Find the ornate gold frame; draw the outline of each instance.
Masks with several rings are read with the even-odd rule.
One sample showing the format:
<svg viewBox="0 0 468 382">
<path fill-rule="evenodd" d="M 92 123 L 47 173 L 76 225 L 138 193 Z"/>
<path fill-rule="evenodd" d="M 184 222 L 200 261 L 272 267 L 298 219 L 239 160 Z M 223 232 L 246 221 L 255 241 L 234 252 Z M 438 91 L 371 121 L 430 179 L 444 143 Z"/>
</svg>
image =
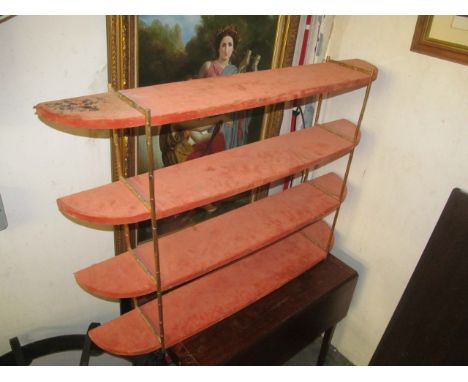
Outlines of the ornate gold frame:
<svg viewBox="0 0 468 382">
<path fill-rule="evenodd" d="M 434 16 L 418 16 L 411 47 L 411 51 L 428 55 L 451 61 L 468 65 L 468 49 L 460 45 L 446 41 L 430 38 L 431 29 Z"/>
<path fill-rule="evenodd" d="M 137 83 L 137 16 L 107 16 L 108 77 L 108 81 L 116 90 L 135 87 Z M 272 68 L 286 67 L 292 64 L 300 16 L 279 16 L 278 19 L 272 63 Z M 124 164 L 123 171 L 125 177 L 136 175 L 136 140 L 135 129 L 130 129 L 119 132 L 120 158 Z M 261 139 L 278 135 L 282 121 L 283 109 L 282 105 L 273 105 L 266 108 L 262 124 Z M 115 254 L 121 253 L 126 250 L 123 227 L 116 226 L 114 232 Z M 112 180 L 114 181 L 118 179 L 114 145 L 114 138 L 111 138 L 111 152 Z M 259 190 L 253 195 L 253 200 L 265 196 L 265 189 Z M 130 227 L 130 236 L 134 244 L 136 236 L 136 227 Z"/>
</svg>

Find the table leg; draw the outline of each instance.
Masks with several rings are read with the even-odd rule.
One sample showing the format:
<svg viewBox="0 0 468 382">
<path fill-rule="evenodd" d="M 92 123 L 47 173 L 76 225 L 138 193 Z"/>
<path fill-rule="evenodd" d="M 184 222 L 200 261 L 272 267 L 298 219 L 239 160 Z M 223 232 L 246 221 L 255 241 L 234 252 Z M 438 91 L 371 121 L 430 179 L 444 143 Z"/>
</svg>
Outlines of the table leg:
<svg viewBox="0 0 468 382">
<path fill-rule="evenodd" d="M 336 325 L 334 325 L 325 331 L 321 346 L 320 351 L 317 362 L 317 366 L 323 366 L 325 363 L 326 358 L 331 341 Z"/>
</svg>

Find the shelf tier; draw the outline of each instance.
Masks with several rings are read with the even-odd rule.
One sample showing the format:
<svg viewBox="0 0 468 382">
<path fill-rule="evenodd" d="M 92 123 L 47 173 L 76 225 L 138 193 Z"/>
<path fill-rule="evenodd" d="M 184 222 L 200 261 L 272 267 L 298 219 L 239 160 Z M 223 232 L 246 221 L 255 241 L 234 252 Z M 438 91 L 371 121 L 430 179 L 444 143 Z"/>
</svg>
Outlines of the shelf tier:
<svg viewBox="0 0 468 382">
<path fill-rule="evenodd" d="M 170 347 L 233 314 L 275 290 L 326 258 L 325 248 L 330 234 L 330 229 L 324 222 L 320 221 L 274 244 L 238 261 L 163 295 L 165 338 L 166 346 Z M 120 355 L 134 355 L 148 353 L 161 347 L 157 335 L 159 327 L 156 302 L 153 300 L 89 332 L 92 341 L 107 352 Z"/>
<path fill-rule="evenodd" d="M 367 70 L 374 70 L 374 75 L 351 69 L 332 62 L 268 70 L 232 75 L 163 84 L 125 90 L 120 92 L 142 106 L 151 110 L 153 126 L 184 121 L 241 110 L 307 97 L 323 93 L 347 90 L 364 86 L 376 77 L 377 70 L 373 65 L 358 59 L 342 61 Z M 137 127 L 145 124 L 143 115 L 119 98 L 117 94 L 111 92 L 36 104 L 36 111 L 40 119 L 45 123 L 72 126 L 81 128 L 106 129 Z"/>
<path fill-rule="evenodd" d="M 283 192 L 247 205 L 219 216 L 161 238 L 159 244 L 161 271 L 161 282 L 163 291 L 173 288 L 269 245 L 318 220 L 335 210 L 340 204 L 338 200 L 343 182 L 336 174 L 330 173 Z M 89 292 L 103 297 L 116 298 L 134 297 L 148 294 L 156 291 L 153 244 L 150 240 L 129 252 L 124 253 L 76 272 L 75 277 L 79 285 Z"/>
<path fill-rule="evenodd" d="M 356 126 L 347 120 L 338 120 L 285 135 L 271 138 L 156 170 L 154 174 L 156 209 L 156 217 L 160 219 L 214 202 L 240 193 L 299 172 L 307 168 L 316 168 L 339 158 L 350 152 L 355 146 L 353 142 Z M 79 220 L 100 224 L 128 224 L 150 219 L 150 211 L 148 207 L 149 193 L 148 173 L 57 199 L 59 209 L 66 215 Z"/>
</svg>

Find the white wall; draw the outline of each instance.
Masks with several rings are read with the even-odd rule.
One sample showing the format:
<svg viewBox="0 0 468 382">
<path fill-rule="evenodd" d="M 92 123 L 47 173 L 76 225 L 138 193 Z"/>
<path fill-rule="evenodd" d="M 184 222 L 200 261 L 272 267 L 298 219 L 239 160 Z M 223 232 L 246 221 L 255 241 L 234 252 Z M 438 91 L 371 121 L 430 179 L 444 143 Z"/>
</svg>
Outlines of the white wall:
<svg viewBox="0 0 468 382">
<path fill-rule="evenodd" d="M 8 339 L 17 335 L 23 344 L 54 335 L 84 333 L 90 321 L 105 321 L 119 314 L 118 304 L 96 298 L 81 290 L 74 280 L 73 272 L 113 255 L 113 235 L 110 229 L 90 229 L 73 222 L 60 213 L 55 202 L 58 197 L 110 182 L 110 146 L 105 134 L 97 134 L 97 138 L 90 138 L 87 132 L 70 129 L 62 131 L 41 123 L 35 115 L 33 106 L 39 102 L 97 92 L 106 90 L 107 76 L 106 29 L 104 16 L 68 17 L 19 16 L 0 24 L 0 190 L 9 223 L 8 228 L 0 233 L 0 354 L 9 351 Z"/>
<path fill-rule="evenodd" d="M 355 364 L 368 364 L 377 345 L 429 238 L 452 188 L 457 187 L 468 190 L 468 66 L 462 65 L 411 52 L 410 47 L 417 16 L 394 17 L 366 16 L 360 17 L 336 16 L 328 53 L 335 59 L 360 58 L 375 64 L 379 70 L 378 79 L 373 85 L 362 128 L 362 140 L 356 151 L 349 179 L 349 196 L 342 208 L 337 226 L 337 239 L 333 253 L 354 267 L 360 275 L 353 303 L 348 316 L 338 327 L 332 343 Z M 363 90 L 347 95 L 333 98 L 327 103 L 322 121 L 344 117 L 357 122 Z"/>
</svg>

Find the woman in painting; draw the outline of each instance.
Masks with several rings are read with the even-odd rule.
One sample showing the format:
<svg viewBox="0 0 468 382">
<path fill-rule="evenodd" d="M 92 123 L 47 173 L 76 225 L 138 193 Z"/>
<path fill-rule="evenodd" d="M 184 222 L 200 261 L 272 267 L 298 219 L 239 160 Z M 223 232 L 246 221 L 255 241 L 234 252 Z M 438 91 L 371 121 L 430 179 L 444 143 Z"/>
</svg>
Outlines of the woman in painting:
<svg viewBox="0 0 468 382">
<path fill-rule="evenodd" d="M 232 26 L 227 26 L 216 33 L 214 40 L 214 48 L 217 53 L 217 58 L 205 62 L 202 66 L 199 72 L 199 78 L 211 77 L 229 75 L 241 72 L 245 72 L 250 61 L 251 51 L 247 51 L 245 57 L 239 65 L 239 70 L 231 63 L 231 59 L 239 42 L 239 38 L 237 30 Z M 250 118 L 247 117 L 245 112 L 239 112 L 232 116 L 232 122 L 224 123 L 218 129 L 224 138 L 225 148 L 228 149 L 242 145 L 247 143 L 248 135 L 248 126 Z M 215 127 L 213 135 L 218 133 Z"/>
<path fill-rule="evenodd" d="M 244 110 L 230 115 L 223 115 L 179 123 L 162 129 L 164 130 L 170 129 L 170 133 L 165 133 L 161 136 L 160 143 L 163 161 L 166 166 L 196 158 L 242 145 L 247 143 L 250 118 Z M 251 51 L 247 51 L 238 68 L 230 62 L 239 41 L 238 33 L 234 27 L 228 26 L 218 31 L 215 35 L 213 40 L 216 56 L 213 60 L 207 61 L 201 66 L 198 77 L 203 78 L 230 75 L 246 71 L 250 63 Z M 250 70 L 256 70 L 256 64 L 260 57 L 258 56 Z"/>
<path fill-rule="evenodd" d="M 217 56 L 215 59 L 205 62 L 202 66 L 199 73 L 199 78 L 213 77 L 223 75 L 236 74 L 237 70 L 236 66 L 232 65 L 230 61 L 239 40 L 237 31 L 231 26 L 224 28 L 216 33 L 213 43 Z"/>
</svg>

